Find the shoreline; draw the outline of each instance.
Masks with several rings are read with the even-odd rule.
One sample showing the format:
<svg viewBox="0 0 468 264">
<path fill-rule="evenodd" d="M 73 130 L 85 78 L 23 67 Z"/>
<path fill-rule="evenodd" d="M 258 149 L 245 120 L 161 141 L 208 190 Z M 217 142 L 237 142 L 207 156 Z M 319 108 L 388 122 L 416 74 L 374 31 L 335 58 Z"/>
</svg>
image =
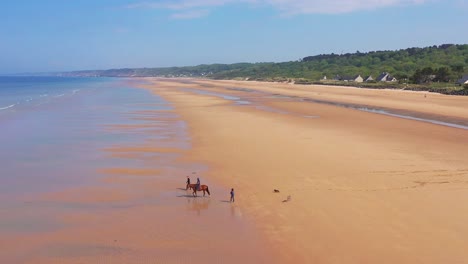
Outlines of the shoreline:
<svg viewBox="0 0 468 264">
<path fill-rule="evenodd" d="M 69 175 L 77 175 L 77 181 L 71 184 L 32 193 L 14 193 L 10 196 L 0 195 L 8 200 L 0 208 L 4 216 L 0 223 L 0 262 L 11 263 L 62 263 L 94 263 L 102 261 L 113 263 L 139 263 L 142 259 L 157 263 L 204 263 L 211 261 L 222 263 L 238 263 L 248 258 L 247 263 L 257 263 L 270 262 L 270 257 L 265 252 L 262 239 L 237 204 L 225 203 L 229 192 L 205 176 L 206 164 L 181 159 L 191 147 L 191 139 L 186 130 L 185 124 L 173 110 L 170 103 L 152 95 L 149 91 L 137 88 L 145 83 L 132 80 L 128 83 L 117 80 L 101 91 L 103 96 L 86 96 L 80 100 L 67 102 L 63 107 L 78 103 L 68 123 L 54 121 L 46 125 L 52 127 L 56 125 L 79 130 L 83 142 L 66 134 L 59 134 L 69 140 L 65 146 L 61 141 L 51 141 L 55 148 L 47 147 L 48 153 L 37 152 L 37 161 L 45 168 L 52 170 L 61 164 L 66 164 L 58 178 L 63 181 L 72 180 Z M 212 197 L 193 197 L 191 193 L 185 190 L 186 175 L 191 175 L 193 182 L 199 174 L 203 184 L 209 184 Z M 73 160 L 66 146 L 80 145 L 79 151 L 73 152 Z M 36 185 L 32 178 L 22 184 L 33 189 Z M 49 108 L 51 114 L 64 112 L 62 108 Z M 55 157 L 55 149 L 65 151 L 63 157 Z M 76 163 L 76 157 L 90 158 L 84 163 Z M 51 185 L 47 178 L 39 178 L 35 180 Z M 86 117 L 104 116 L 91 122 Z M 80 119 L 82 113 L 94 113 Z M 27 178 L 27 173 L 17 173 Z M 12 141 L 13 146 L 17 146 L 18 142 Z M 35 135 L 30 131 L 24 131 L 30 135 Z M 87 173 L 79 174 L 83 171 L 92 171 Z"/>
</svg>

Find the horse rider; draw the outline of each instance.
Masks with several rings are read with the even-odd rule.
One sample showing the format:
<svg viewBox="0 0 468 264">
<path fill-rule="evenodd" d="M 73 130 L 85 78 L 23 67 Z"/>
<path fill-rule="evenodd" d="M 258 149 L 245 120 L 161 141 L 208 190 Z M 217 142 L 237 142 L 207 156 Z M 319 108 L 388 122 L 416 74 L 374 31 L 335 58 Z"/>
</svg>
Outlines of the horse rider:
<svg viewBox="0 0 468 264">
<path fill-rule="evenodd" d="M 187 191 L 190 185 L 190 178 L 191 177 L 187 176 L 186 187 L 186 189 Z"/>
</svg>

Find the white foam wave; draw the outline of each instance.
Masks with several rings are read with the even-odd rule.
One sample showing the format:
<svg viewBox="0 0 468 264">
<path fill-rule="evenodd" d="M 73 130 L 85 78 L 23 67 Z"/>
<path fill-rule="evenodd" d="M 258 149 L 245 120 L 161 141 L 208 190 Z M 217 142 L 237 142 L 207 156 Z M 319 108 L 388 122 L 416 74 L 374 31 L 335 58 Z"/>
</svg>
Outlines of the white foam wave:
<svg viewBox="0 0 468 264">
<path fill-rule="evenodd" d="M 15 106 L 15 104 L 11 104 L 11 105 L 4 107 L 0 107 L 0 110 L 5 110 L 11 108 Z"/>
<path fill-rule="evenodd" d="M 55 97 L 56 98 L 64 96 L 66 94 L 60 94 L 53 97 Z"/>
</svg>

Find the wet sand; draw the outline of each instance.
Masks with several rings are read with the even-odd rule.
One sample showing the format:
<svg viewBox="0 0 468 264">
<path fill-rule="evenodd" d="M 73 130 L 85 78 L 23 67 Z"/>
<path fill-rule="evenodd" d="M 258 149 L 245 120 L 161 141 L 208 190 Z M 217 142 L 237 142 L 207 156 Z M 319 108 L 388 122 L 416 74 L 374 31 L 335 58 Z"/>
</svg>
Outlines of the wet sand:
<svg viewBox="0 0 468 264">
<path fill-rule="evenodd" d="M 206 177 L 205 172 L 208 168 L 205 164 L 182 159 L 191 148 L 191 139 L 187 132 L 185 123 L 170 107 L 160 108 L 156 104 L 165 104 L 143 89 L 132 88 L 136 92 L 144 92 L 145 100 L 130 92 L 118 97 L 121 101 L 95 107 L 109 110 L 99 127 L 106 132 L 95 142 L 88 139 L 95 136 L 94 127 L 88 129 L 86 120 L 72 125 L 81 128 L 87 144 L 71 141 L 50 141 L 55 146 L 36 161 L 51 169 L 58 165 L 67 164 L 63 178 L 80 178 L 81 168 L 94 169 L 95 173 L 91 175 L 82 175 L 87 179 L 76 186 L 64 185 L 52 190 L 23 193 L 14 192 L 0 195 L 10 203 L 2 202 L 0 206 L 0 262 L 9 264 L 38 263 L 205 263 L 267 263 L 271 259 L 263 238 L 237 204 L 228 203 L 229 190 Z M 212 197 L 193 197 L 191 192 L 185 190 L 186 175 L 194 181 L 200 176 L 203 184 L 209 184 Z M 72 144 L 84 145 L 76 152 L 63 156 L 60 163 L 51 157 L 56 154 L 55 149 L 72 151 L 78 148 Z M 90 162 L 64 163 L 81 155 L 94 155 L 100 158 Z M 54 183 L 31 173 L 22 175 L 25 179 L 35 176 L 49 185 Z M 126 105 L 114 109 L 114 103 Z M 128 83 L 129 87 L 136 85 L 139 81 Z M 104 101 L 113 97 L 103 96 Z M 67 122 L 58 125 L 68 126 Z M 31 190 L 35 187 L 31 181 Z"/>
<path fill-rule="evenodd" d="M 227 189 L 232 187 L 237 190 L 236 204 L 246 217 L 254 219 L 256 228 L 268 242 L 268 250 L 278 263 L 463 263 L 467 258 L 468 212 L 464 203 L 468 198 L 468 168 L 467 161 L 468 130 L 352 109 L 335 104 L 368 106 L 426 119 L 433 119 L 463 125 L 468 121 L 468 98 L 416 92 L 313 86 L 253 82 L 153 79 L 153 85 L 144 86 L 172 103 L 176 111 L 187 123 L 192 145 L 180 161 L 208 165 L 204 178 Z"/>
</svg>

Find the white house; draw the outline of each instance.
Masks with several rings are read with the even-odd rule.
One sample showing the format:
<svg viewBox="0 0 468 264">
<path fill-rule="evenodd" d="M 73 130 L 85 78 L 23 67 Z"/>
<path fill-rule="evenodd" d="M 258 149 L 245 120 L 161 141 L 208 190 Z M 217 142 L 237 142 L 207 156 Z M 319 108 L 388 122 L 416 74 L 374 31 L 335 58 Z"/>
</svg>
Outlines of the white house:
<svg viewBox="0 0 468 264">
<path fill-rule="evenodd" d="M 464 75 L 462 78 L 457 81 L 457 84 L 464 85 L 464 84 L 468 84 L 468 75 Z"/>
<path fill-rule="evenodd" d="M 383 72 L 377 77 L 376 81 L 383 82 L 397 82 L 397 79 L 389 74 L 390 73 L 384 72 Z"/>
<path fill-rule="evenodd" d="M 360 75 L 358 75 L 354 77 L 354 81 L 357 82 L 363 82 L 364 80 L 364 78 Z"/>
<path fill-rule="evenodd" d="M 364 77 L 364 82 L 367 82 L 374 81 L 373 77 L 371 76 L 373 75 L 371 75 L 367 76 L 365 79 Z"/>
<path fill-rule="evenodd" d="M 363 82 L 364 79 L 360 76 L 362 75 L 357 75 L 352 77 L 348 76 L 345 76 L 341 77 L 341 80 L 347 82 Z"/>
</svg>

